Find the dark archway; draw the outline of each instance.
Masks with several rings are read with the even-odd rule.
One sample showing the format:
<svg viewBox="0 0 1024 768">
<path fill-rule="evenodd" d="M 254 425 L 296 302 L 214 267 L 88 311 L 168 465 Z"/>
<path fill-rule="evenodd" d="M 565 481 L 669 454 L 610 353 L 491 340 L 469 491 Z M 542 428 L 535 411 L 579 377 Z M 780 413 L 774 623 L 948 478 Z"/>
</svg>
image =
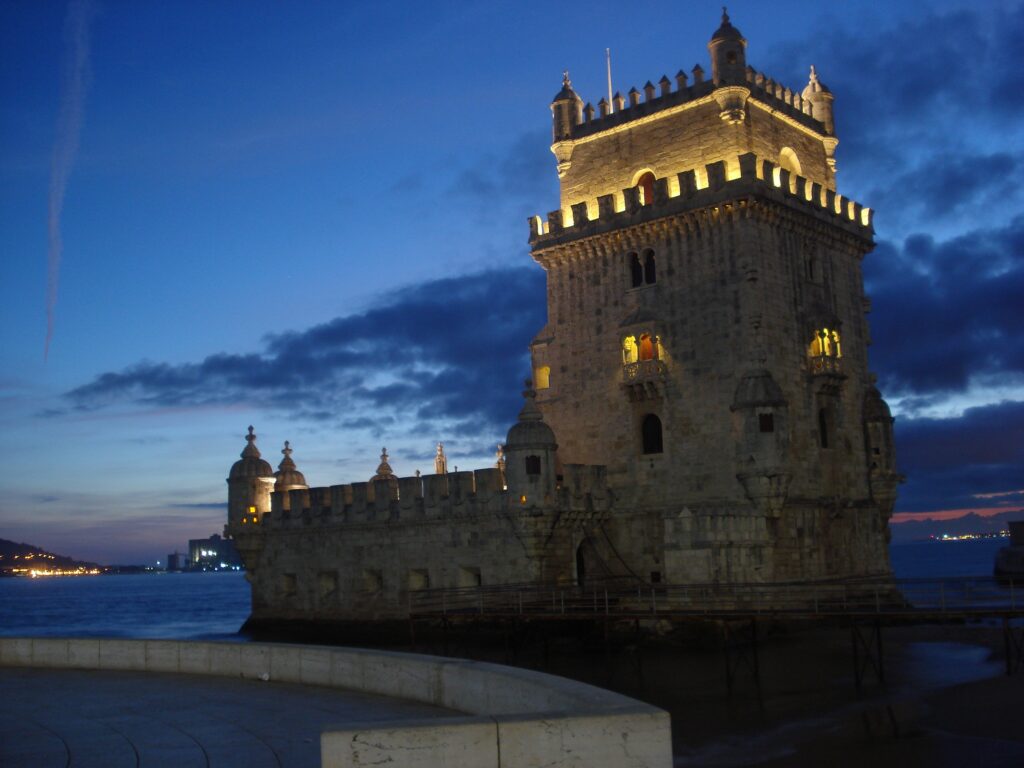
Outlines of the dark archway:
<svg viewBox="0 0 1024 768">
<path fill-rule="evenodd" d="M 662 423 L 658 416 L 651 414 L 647 414 L 644 418 L 641 426 L 642 450 L 643 454 L 659 454 L 663 452 L 663 444 Z"/>
</svg>

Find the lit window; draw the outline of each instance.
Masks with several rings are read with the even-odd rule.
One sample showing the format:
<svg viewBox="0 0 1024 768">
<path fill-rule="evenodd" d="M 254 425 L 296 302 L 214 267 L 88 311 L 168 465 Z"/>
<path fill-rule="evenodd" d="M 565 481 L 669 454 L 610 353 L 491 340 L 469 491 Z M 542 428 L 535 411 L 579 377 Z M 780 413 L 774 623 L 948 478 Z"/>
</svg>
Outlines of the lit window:
<svg viewBox="0 0 1024 768">
<path fill-rule="evenodd" d="M 640 203 L 644 206 L 651 205 L 654 200 L 654 185 L 655 177 L 652 172 L 645 172 L 639 179 L 637 184 L 640 194 Z"/>
<path fill-rule="evenodd" d="M 638 349 L 635 335 L 628 335 L 623 340 L 622 352 L 623 356 L 623 363 L 626 364 L 637 362 L 638 358 Z"/>
<path fill-rule="evenodd" d="M 841 350 L 840 337 L 838 331 L 834 329 L 823 328 L 814 332 L 814 338 L 808 348 L 808 355 L 811 357 L 830 357 L 841 358 Z"/>
<path fill-rule="evenodd" d="M 534 377 L 536 389 L 541 390 L 549 388 L 550 384 L 550 366 L 538 366 L 535 370 L 535 377 Z"/>
</svg>

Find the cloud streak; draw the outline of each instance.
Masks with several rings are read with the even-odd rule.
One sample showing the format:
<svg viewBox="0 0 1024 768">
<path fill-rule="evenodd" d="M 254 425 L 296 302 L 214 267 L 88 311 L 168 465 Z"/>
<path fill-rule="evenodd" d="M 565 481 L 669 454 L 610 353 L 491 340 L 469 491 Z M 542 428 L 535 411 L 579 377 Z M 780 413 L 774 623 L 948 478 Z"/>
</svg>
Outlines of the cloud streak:
<svg viewBox="0 0 1024 768">
<path fill-rule="evenodd" d="M 263 351 L 251 354 L 217 353 L 199 362 L 177 365 L 146 361 L 119 371 L 105 373 L 65 394 L 68 409 L 82 413 L 126 405 L 156 408 L 246 404 L 273 409 L 306 420 L 374 430 L 392 424 L 400 413 L 404 421 L 426 430 L 443 423 L 447 433 L 480 434 L 505 429 L 519 406 L 516 382 L 529 372 L 527 344 L 545 320 L 544 273 L 537 267 L 496 270 L 436 280 L 401 289 L 364 312 L 343 316 L 310 328 L 265 337 Z"/>
<path fill-rule="evenodd" d="M 67 185 L 78 151 L 84 104 L 89 78 L 89 26 L 94 10 L 89 0 L 72 0 L 68 6 L 64 30 L 66 46 L 60 90 L 60 103 L 56 128 L 56 136 L 51 161 L 51 173 L 48 201 L 47 301 L 46 305 L 47 327 L 43 359 L 47 359 L 53 336 L 62 250 L 61 221 Z"/>
</svg>

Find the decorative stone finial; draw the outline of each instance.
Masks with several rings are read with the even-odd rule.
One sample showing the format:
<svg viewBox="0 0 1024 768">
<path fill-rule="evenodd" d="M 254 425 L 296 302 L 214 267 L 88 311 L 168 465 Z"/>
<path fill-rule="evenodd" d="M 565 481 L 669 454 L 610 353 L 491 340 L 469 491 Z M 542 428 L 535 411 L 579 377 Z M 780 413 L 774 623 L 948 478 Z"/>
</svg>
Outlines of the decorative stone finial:
<svg viewBox="0 0 1024 768">
<path fill-rule="evenodd" d="M 569 71 L 564 69 L 563 74 L 563 87 L 571 88 L 571 82 L 569 76 Z"/>
<path fill-rule="evenodd" d="M 380 463 L 372 480 L 388 479 L 394 476 L 394 473 L 388 461 L 389 458 L 386 447 L 381 448 Z"/>
<path fill-rule="evenodd" d="M 290 441 L 284 441 L 284 447 L 281 452 L 286 458 L 286 459 L 290 459 L 293 452 L 293 449 L 290 448 Z"/>
<path fill-rule="evenodd" d="M 290 442 L 285 440 L 283 449 L 281 451 L 284 457 L 279 465 L 279 469 L 283 471 L 295 470 L 296 466 L 294 461 L 291 457 L 294 450 L 290 448 Z"/>
<path fill-rule="evenodd" d="M 435 461 L 435 474 L 447 474 L 447 465 L 446 456 L 444 450 L 443 443 L 438 442 L 436 450 Z"/>
<path fill-rule="evenodd" d="M 727 7 L 723 5 L 722 8 L 722 23 L 725 24 L 730 23 L 730 19 L 727 12 Z"/>
<path fill-rule="evenodd" d="M 248 428 L 248 433 L 245 437 L 247 444 L 240 455 L 244 458 L 260 458 L 261 454 L 255 444 L 256 439 L 256 435 L 254 432 L 254 428 L 251 424 Z"/>
<path fill-rule="evenodd" d="M 520 412 L 518 417 L 520 421 L 535 421 L 542 420 L 543 416 L 536 404 L 535 400 L 537 394 L 531 379 L 526 379 L 524 383 L 526 387 L 522 393 L 525 400 L 524 405 Z"/>
</svg>

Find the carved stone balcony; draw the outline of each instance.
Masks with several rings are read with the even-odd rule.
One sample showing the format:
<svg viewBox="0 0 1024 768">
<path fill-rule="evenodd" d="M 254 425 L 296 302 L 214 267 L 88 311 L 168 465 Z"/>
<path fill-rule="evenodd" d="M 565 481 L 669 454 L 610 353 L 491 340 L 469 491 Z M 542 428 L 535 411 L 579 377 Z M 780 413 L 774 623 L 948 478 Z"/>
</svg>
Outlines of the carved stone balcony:
<svg viewBox="0 0 1024 768">
<path fill-rule="evenodd" d="M 632 401 L 657 399 L 663 395 L 664 387 L 664 382 L 667 376 L 667 367 L 662 360 L 651 359 L 624 364 L 622 384 Z"/>
<path fill-rule="evenodd" d="M 843 375 L 841 358 L 827 355 L 817 355 L 808 358 L 809 372 L 813 375 L 824 375 L 839 376 Z"/>
</svg>

